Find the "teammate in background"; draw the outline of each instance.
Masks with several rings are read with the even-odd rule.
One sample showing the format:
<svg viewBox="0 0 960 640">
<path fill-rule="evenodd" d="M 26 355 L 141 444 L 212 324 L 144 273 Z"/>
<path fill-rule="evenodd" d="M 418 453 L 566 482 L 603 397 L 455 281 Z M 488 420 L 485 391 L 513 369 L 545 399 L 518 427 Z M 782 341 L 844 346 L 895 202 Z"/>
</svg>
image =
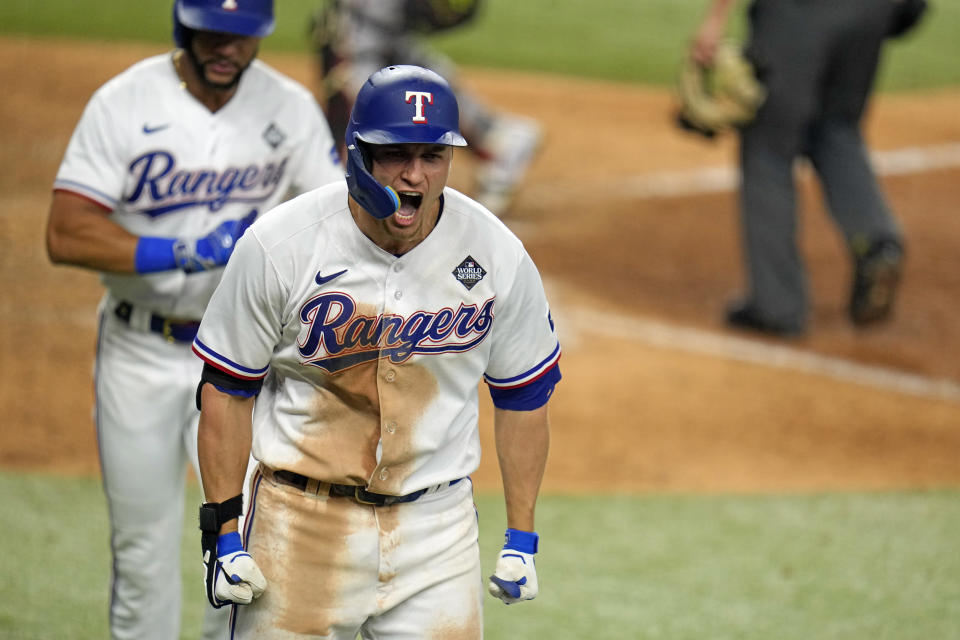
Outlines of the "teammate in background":
<svg viewBox="0 0 960 640">
<path fill-rule="evenodd" d="M 251 227 L 240 242 L 204 317 L 193 349 L 205 362 L 198 397 L 203 401 L 198 442 L 203 487 L 210 503 L 200 508 L 204 548 L 209 555 L 208 594 L 212 603 L 252 603 L 235 609 L 236 638 L 319 637 L 352 640 L 359 631 L 366 638 L 482 638 L 482 585 L 471 475 L 480 460 L 477 384 L 485 379 L 494 402 L 496 446 L 505 490 L 508 533 L 487 590 L 507 603 L 530 599 L 538 594 L 534 510 L 549 447 L 547 403 L 559 378 L 559 346 L 538 272 L 518 239 L 486 209 L 446 185 L 454 146 L 462 146 L 456 97 L 438 74 L 417 66 L 393 66 L 374 73 L 358 94 L 349 122 L 346 182 L 318 189 L 282 205 Z M 251 480 L 242 543 L 236 520 L 252 433 L 252 452 L 259 465 Z"/>
<path fill-rule="evenodd" d="M 105 84 L 93 95 L 71 139 L 55 181 L 47 231 L 47 248 L 51 261 L 101 272 L 106 293 L 100 305 L 95 377 L 95 416 L 104 487 L 109 509 L 113 569 L 109 621 L 112 637 L 168 640 L 180 638 L 180 552 L 186 463 L 197 465 L 195 392 L 201 366 L 190 350 L 201 316 L 237 240 L 254 218 L 281 202 L 292 191 L 301 192 L 344 177 L 328 127 L 310 91 L 255 59 L 260 39 L 273 31 L 273 0 L 176 0 L 174 7 L 174 36 L 178 49 L 141 61 Z M 226 614 L 220 613 L 205 620 L 204 638 L 227 637 Z"/>
<path fill-rule="evenodd" d="M 313 33 L 321 79 L 318 94 L 338 144 L 343 144 L 343 137 L 353 98 L 369 76 L 378 69 L 393 64 L 419 65 L 435 71 L 454 85 L 460 103 L 463 132 L 477 161 L 472 196 L 498 216 L 507 213 L 514 195 L 540 145 L 542 135 L 540 125 L 533 119 L 491 110 L 480 98 L 458 87 L 455 68 L 451 61 L 422 42 L 422 36 L 464 24 L 475 16 L 480 0 L 325 0 L 324 6 L 315 16 Z"/>
<path fill-rule="evenodd" d="M 808 291 L 798 247 L 793 165 L 800 155 L 808 157 L 821 182 L 830 213 L 843 234 L 853 258 L 854 274 L 848 309 L 854 323 L 863 326 L 888 318 L 900 277 L 903 252 L 902 234 L 872 171 L 861 132 L 861 120 L 873 86 L 881 49 L 894 21 L 895 8 L 902 0 L 865 0 L 788 2 L 754 0 L 749 10 L 750 38 L 746 52 L 768 94 L 755 119 L 741 130 L 741 200 L 742 228 L 749 278 L 749 293 L 728 310 L 727 320 L 732 326 L 782 336 L 795 336 L 807 329 Z M 708 11 L 693 40 L 691 54 L 699 63 L 710 64 L 735 0 L 712 0 Z"/>
</svg>

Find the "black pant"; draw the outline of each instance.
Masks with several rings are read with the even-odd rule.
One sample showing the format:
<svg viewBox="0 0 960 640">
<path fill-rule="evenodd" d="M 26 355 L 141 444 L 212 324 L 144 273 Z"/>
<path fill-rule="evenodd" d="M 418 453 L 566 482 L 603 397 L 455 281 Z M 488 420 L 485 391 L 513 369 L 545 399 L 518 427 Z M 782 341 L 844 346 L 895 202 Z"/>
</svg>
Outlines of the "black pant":
<svg viewBox="0 0 960 640">
<path fill-rule="evenodd" d="M 873 87 L 881 51 L 894 5 L 893 0 L 754 0 L 749 13 L 751 32 L 747 53 L 769 93 L 754 122 L 741 131 L 742 221 L 750 289 L 748 300 L 765 319 L 801 330 L 806 322 L 807 286 L 797 244 L 796 198 L 793 171 L 794 160 L 801 155 L 809 158 L 821 181 L 830 213 L 850 245 L 880 237 L 899 238 L 900 232 L 870 166 L 860 128 L 864 110 Z"/>
</svg>

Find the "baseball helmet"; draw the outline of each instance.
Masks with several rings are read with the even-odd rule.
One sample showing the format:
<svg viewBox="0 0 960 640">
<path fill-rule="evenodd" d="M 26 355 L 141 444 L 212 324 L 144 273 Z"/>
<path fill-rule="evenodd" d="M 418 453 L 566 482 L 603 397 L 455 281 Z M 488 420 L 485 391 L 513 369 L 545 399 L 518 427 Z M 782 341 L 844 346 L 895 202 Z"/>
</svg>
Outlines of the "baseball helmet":
<svg viewBox="0 0 960 640">
<path fill-rule="evenodd" d="M 345 142 L 347 149 L 346 178 L 350 195 L 373 216 L 379 219 L 390 218 L 400 205 L 399 197 L 391 187 L 381 185 L 369 172 L 372 165 L 367 145 L 420 143 L 463 146 L 467 144 L 459 129 L 459 110 L 456 98 L 449 84 L 438 74 L 428 69 L 411 65 L 394 65 L 382 69 L 371 75 L 360 90 L 352 109 L 345 134 Z"/>
<path fill-rule="evenodd" d="M 210 31 L 235 34 L 243 36 L 264 37 L 272 33 L 275 25 L 273 7 L 273 0 L 176 0 L 174 7 L 174 40 L 178 46 L 186 48 L 188 39 L 187 30 Z"/>
</svg>

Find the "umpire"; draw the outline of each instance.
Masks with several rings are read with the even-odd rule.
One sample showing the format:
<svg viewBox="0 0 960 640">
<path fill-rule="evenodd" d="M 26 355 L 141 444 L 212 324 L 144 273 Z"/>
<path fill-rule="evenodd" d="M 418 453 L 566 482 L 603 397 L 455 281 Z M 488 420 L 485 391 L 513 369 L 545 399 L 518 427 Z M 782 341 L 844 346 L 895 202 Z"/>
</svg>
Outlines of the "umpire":
<svg viewBox="0 0 960 640">
<path fill-rule="evenodd" d="M 793 167 L 796 157 L 807 156 L 820 179 L 829 210 L 844 237 L 853 259 L 854 273 L 848 309 L 854 323 L 861 326 L 888 318 L 900 276 L 903 251 L 902 233 L 880 189 L 870 165 L 861 130 L 862 117 L 872 89 L 883 43 L 899 29 L 905 12 L 913 10 L 914 0 L 754 0 L 749 7 L 750 36 L 746 52 L 769 95 L 753 121 L 741 130 L 741 215 L 749 283 L 747 296 L 729 308 L 726 321 L 734 327 L 781 336 L 793 336 L 803 333 L 807 326 L 808 290 L 797 242 L 796 200 Z M 694 38 L 690 57 L 702 64 L 711 63 L 735 0 L 713 0 Z"/>
</svg>

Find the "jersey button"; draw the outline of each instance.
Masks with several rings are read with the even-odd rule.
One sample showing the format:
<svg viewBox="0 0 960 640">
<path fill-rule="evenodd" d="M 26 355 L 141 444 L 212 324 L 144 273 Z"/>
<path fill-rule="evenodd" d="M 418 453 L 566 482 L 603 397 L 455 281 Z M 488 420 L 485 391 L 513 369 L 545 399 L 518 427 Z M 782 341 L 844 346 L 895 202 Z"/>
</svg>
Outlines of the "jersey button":
<svg viewBox="0 0 960 640">
<path fill-rule="evenodd" d="M 395 272 L 399 272 L 403 270 L 403 264 L 398 262 L 393 265 L 393 271 Z"/>
<path fill-rule="evenodd" d="M 384 481 L 388 478 L 389 474 L 387 468 L 382 468 L 379 475 L 380 480 Z"/>
<path fill-rule="evenodd" d="M 392 370 L 387 371 L 384 377 L 386 377 L 385 378 L 387 382 L 391 382 L 395 380 L 396 376 L 396 374 L 395 370 L 390 369 Z"/>
<path fill-rule="evenodd" d="M 396 421 L 389 421 L 386 426 L 386 430 L 391 434 L 395 433 L 397 426 L 398 426 Z"/>
<path fill-rule="evenodd" d="M 394 298 L 398 300 L 402 298 L 403 294 L 403 292 L 399 289 L 394 292 Z"/>
</svg>

